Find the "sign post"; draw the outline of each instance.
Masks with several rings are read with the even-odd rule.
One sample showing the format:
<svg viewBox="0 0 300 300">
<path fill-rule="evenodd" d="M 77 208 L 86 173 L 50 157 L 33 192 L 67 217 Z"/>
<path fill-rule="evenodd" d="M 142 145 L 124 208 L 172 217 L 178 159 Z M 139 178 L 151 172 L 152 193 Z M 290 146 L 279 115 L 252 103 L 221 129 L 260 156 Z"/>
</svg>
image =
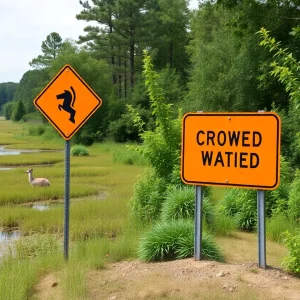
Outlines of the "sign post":
<svg viewBox="0 0 300 300">
<path fill-rule="evenodd" d="M 65 184 L 64 205 L 64 213 L 65 211 L 64 218 L 64 256 L 65 260 L 68 260 L 69 246 L 69 218 L 70 198 L 70 141 L 66 139 L 65 146 Z"/>
<path fill-rule="evenodd" d="M 68 259 L 69 239 L 69 221 L 70 199 L 70 140 L 73 136 L 102 104 L 102 100 L 97 95 L 70 65 L 65 65 L 43 90 L 34 100 L 34 104 L 38 110 L 42 113 L 65 140 L 65 183 L 64 206 L 64 255 L 66 261 Z"/>
<path fill-rule="evenodd" d="M 227 187 L 237 187 L 257 189 L 259 241 L 259 268 L 266 268 L 265 217 L 265 209 L 264 190 L 273 190 L 279 185 L 280 175 L 280 144 L 281 124 L 279 116 L 275 113 L 204 113 L 188 113 L 183 117 L 182 128 L 181 159 L 181 180 L 187 184 L 196 185 L 195 232 L 195 260 L 201 260 L 201 245 L 202 231 L 201 221 L 202 191 L 200 186 L 209 186 L 213 185 Z"/>
<path fill-rule="evenodd" d="M 262 190 L 258 190 L 257 193 L 257 198 L 258 218 L 258 264 L 259 268 L 267 269 L 266 268 L 266 238 L 265 217 L 265 202 L 264 191 Z"/>
<path fill-rule="evenodd" d="M 202 257 L 202 228 L 203 220 L 202 222 L 203 214 L 203 190 L 201 186 L 196 186 L 196 190 L 195 211 L 195 223 L 194 244 L 194 256 L 196 261 L 200 261 Z"/>
</svg>

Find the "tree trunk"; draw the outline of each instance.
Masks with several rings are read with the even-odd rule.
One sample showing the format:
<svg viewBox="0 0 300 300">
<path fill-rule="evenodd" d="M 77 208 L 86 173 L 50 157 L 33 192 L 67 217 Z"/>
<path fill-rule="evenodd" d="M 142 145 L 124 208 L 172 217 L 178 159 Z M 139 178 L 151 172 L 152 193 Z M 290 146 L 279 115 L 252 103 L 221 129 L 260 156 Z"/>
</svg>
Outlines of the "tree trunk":
<svg viewBox="0 0 300 300">
<path fill-rule="evenodd" d="M 134 86 L 134 58 L 135 58 L 134 53 L 134 43 L 130 45 L 130 87 L 133 88 Z"/>
</svg>

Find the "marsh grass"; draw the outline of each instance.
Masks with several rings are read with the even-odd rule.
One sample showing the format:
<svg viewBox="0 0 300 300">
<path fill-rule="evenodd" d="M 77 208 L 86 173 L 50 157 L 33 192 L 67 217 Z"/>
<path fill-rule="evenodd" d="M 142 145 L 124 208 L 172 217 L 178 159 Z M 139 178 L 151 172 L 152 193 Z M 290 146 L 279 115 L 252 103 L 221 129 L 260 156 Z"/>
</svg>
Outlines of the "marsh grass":
<svg viewBox="0 0 300 300">
<path fill-rule="evenodd" d="M 52 153 L 48 152 L 38 152 L 36 153 L 23 153 L 19 155 L 6 155 L 8 156 L 2 155 L 0 157 L 0 165 L 5 166 L 20 166 L 41 165 L 49 165 L 64 161 L 64 154 L 61 152 Z"/>
</svg>

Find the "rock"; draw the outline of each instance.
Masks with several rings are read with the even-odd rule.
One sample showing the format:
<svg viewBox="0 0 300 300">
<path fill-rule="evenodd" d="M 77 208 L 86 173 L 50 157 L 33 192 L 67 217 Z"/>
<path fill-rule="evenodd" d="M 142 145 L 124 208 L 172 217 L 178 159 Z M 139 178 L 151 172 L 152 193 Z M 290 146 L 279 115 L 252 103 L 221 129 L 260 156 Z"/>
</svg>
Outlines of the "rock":
<svg viewBox="0 0 300 300">
<path fill-rule="evenodd" d="M 226 275 L 225 272 L 220 272 L 216 274 L 216 277 L 224 277 Z"/>
</svg>

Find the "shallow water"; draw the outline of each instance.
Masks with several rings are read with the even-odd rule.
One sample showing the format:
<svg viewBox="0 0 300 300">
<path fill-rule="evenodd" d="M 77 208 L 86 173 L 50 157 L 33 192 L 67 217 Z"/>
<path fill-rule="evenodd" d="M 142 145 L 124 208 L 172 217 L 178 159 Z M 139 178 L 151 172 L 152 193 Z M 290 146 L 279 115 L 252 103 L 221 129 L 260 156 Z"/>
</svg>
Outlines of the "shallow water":
<svg viewBox="0 0 300 300">
<path fill-rule="evenodd" d="M 29 206 L 33 209 L 35 209 L 41 211 L 49 210 L 50 208 L 49 204 L 33 204 Z"/>
<path fill-rule="evenodd" d="M 18 155 L 22 152 L 15 150 L 7 150 L 3 148 L 5 147 L 0 147 L 0 155 Z"/>
<path fill-rule="evenodd" d="M 21 235 L 22 234 L 18 231 L 0 231 L 0 243 L 6 241 L 18 239 Z"/>
</svg>

